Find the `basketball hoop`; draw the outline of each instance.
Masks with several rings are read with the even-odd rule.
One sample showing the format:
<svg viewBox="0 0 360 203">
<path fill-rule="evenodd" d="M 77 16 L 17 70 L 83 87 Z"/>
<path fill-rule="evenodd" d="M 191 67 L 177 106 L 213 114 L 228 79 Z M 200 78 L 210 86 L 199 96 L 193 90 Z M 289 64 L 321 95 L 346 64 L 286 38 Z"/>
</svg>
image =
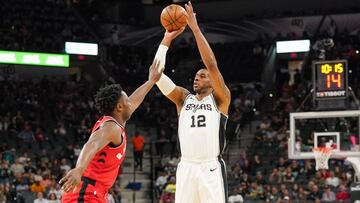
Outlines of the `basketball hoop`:
<svg viewBox="0 0 360 203">
<path fill-rule="evenodd" d="M 323 169 L 328 169 L 328 161 L 330 157 L 332 151 L 332 147 L 314 147 L 313 150 L 316 162 L 316 170 Z"/>
</svg>

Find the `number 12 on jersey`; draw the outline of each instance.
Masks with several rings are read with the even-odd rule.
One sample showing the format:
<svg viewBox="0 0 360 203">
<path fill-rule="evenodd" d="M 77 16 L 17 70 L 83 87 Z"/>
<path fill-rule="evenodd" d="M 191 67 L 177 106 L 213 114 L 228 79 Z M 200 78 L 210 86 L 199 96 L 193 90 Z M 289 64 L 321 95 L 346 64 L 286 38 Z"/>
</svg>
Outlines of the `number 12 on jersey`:
<svg viewBox="0 0 360 203">
<path fill-rule="evenodd" d="M 206 117 L 203 115 L 198 115 L 196 118 L 195 115 L 193 115 L 192 117 L 191 115 L 192 121 L 191 127 L 206 127 L 206 125 L 205 120 L 206 122 Z"/>
</svg>

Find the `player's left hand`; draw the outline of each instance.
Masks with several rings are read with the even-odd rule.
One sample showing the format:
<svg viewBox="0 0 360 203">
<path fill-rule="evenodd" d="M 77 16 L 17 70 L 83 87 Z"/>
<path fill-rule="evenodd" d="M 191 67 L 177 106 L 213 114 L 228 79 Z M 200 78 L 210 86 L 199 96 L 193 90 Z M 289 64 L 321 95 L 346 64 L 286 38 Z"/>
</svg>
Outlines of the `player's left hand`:
<svg viewBox="0 0 360 203">
<path fill-rule="evenodd" d="M 68 192 L 73 191 L 78 187 L 81 181 L 81 178 L 82 174 L 80 170 L 80 169 L 75 168 L 71 170 L 59 181 L 60 186 L 61 184 L 62 186 L 62 188 L 61 188 L 64 192 Z"/>
<path fill-rule="evenodd" d="M 185 13 L 187 17 L 187 25 L 189 26 L 192 31 L 194 31 L 199 28 L 196 17 L 196 13 L 194 13 L 192 5 L 190 1 L 188 1 L 188 3 L 184 5 L 186 6 L 185 7 L 186 13 Z"/>
<path fill-rule="evenodd" d="M 148 80 L 154 83 L 156 83 L 160 78 L 164 69 L 164 67 L 159 68 L 160 64 L 160 61 L 158 60 L 154 60 L 152 65 L 150 66 L 149 71 L 149 76 Z"/>
</svg>

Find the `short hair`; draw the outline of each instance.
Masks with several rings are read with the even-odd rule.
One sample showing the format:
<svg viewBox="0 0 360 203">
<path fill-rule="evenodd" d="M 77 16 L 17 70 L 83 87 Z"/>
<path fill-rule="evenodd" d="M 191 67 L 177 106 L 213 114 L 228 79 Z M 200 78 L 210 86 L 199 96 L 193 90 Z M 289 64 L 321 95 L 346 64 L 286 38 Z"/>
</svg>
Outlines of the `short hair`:
<svg viewBox="0 0 360 203">
<path fill-rule="evenodd" d="M 121 97 L 121 94 L 123 90 L 120 84 L 111 84 L 99 89 L 95 96 L 95 106 L 100 113 L 106 115 L 112 115 L 116 105 L 118 101 Z"/>
</svg>

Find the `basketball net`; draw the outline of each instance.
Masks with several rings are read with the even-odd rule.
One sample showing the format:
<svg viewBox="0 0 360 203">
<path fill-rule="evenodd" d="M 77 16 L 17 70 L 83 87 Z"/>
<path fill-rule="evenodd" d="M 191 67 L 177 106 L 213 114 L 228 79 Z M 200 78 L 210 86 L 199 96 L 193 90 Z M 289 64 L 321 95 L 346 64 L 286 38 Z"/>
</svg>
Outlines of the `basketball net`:
<svg viewBox="0 0 360 203">
<path fill-rule="evenodd" d="M 331 147 L 316 147 L 312 149 L 315 157 L 316 163 L 316 170 L 324 169 L 328 169 L 328 161 L 330 157 L 332 149 L 334 149 Z"/>
</svg>

